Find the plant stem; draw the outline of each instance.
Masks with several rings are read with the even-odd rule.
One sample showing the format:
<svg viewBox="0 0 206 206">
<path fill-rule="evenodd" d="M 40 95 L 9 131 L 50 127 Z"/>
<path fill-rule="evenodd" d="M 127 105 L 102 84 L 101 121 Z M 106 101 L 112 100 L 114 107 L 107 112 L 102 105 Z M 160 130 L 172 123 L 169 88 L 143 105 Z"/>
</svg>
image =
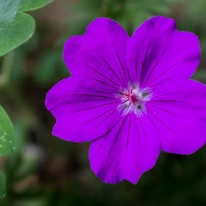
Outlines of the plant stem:
<svg viewBox="0 0 206 206">
<path fill-rule="evenodd" d="M 0 87 L 2 87 L 8 84 L 9 80 L 10 80 L 10 76 L 12 69 L 14 57 L 14 51 L 9 52 L 6 56 L 5 56 L 3 60 L 1 72 L 0 77 Z"/>
</svg>

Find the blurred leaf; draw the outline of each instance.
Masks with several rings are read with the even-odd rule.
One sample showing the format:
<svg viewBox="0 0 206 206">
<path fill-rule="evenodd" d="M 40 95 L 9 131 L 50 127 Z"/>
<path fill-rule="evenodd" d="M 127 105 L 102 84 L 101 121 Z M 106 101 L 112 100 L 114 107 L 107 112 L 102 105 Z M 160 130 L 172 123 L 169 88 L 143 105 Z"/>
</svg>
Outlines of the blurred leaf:
<svg viewBox="0 0 206 206">
<path fill-rule="evenodd" d="M 0 171 L 0 198 L 4 198 L 6 194 L 6 182 L 5 177 L 2 171 Z"/>
<path fill-rule="evenodd" d="M 80 1 L 73 2 L 71 7 L 69 7 L 69 12 L 71 12 L 75 14 L 80 14 L 87 13 L 87 15 L 92 15 L 92 13 L 96 13 L 100 11 L 103 6 L 104 0 L 97 0 L 99 1 L 90 0 L 84 1 L 86 0 L 78 0 Z M 75 15 L 78 16 L 80 15 Z"/>
<path fill-rule="evenodd" d="M 170 11 L 170 9 L 168 5 L 164 4 L 162 4 L 158 5 L 160 4 L 156 5 L 152 8 L 151 7 L 152 13 L 154 13 L 158 15 L 169 15 Z"/>
<path fill-rule="evenodd" d="M 139 11 L 138 13 L 137 11 L 135 15 L 132 16 L 134 16 L 132 21 L 133 29 L 134 30 L 138 27 L 146 20 L 150 18 L 151 18 L 152 14 L 149 12 L 145 11 L 143 12 Z"/>
<path fill-rule="evenodd" d="M 25 135 L 26 127 L 24 123 L 25 122 L 23 122 L 19 120 L 20 121 L 18 121 L 14 124 L 15 140 L 15 151 L 17 152 L 21 150 L 22 150 L 23 147 L 25 142 Z"/>
<path fill-rule="evenodd" d="M 173 4 L 174 5 L 175 4 L 184 3 L 185 0 L 165 0 L 163 1 L 167 4 Z"/>
<path fill-rule="evenodd" d="M 11 83 L 12 82 L 16 85 L 18 85 L 22 83 L 23 81 L 23 79 L 25 75 L 23 68 L 25 63 L 24 60 L 25 55 L 25 51 L 22 49 L 16 49 L 14 52 L 14 56 L 12 70 L 10 76 Z"/>
<path fill-rule="evenodd" d="M 32 198 L 28 200 L 27 199 L 19 201 L 16 205 L 17 206 L 45 206 L 45 199 L 47 198 Z"/>
<path fill-rule="evenodd" d="M 104 13 L 104 9 L 103 4 L 104 0 L 97 0 L 99 1 L 90 0 L 84 1 L 86 0 L 81 0 L 77 2 L 73 2 L 71 6 L 68 9 L 68 11 L 72 16 L 73 17 L 66 20 L 68 24 L 69 29 L 67 35 L 72 35 L 76 33 L 84 33 L 86 27 L 91 21 L 100 16 L 105 16 Z"/>
<path fill-rule="evenodd" d="M 43 56 L 39 69 L 36 70 L 35 76 L 35 80 L 40 83 L 45 84 L 52 80 L 53 80 L 54 74 L 55 76 L 55 71 L 57 59 L 61 57 L 61 54 L 56 54 L 55 50 L 50 52 L 48 52 L 47 55 Z"/>
<path fill-rule="evenodd" d="M 51 83 L 55 81 L 58 81 L 59 78 L 63 78 L 68 76 L 69 75 L 69 71 L 68 70 L 65 66 L 62 57 L 62 49 L 56 48 L 55 49 L 48 52 L 47 53 L 47 54 L 42 56 L 39 66 L 39 68 L 35 70 L 34 77 L 35 81 L 39 84 L 45 85 L 49 83 Z"/>
<path fill-rule="evenodd" d="M 15 141 L 14 138 L 14 129 L 11 121 L 9 117 L 3 108 L 0 105 L 0 156 L 4 156 L 7 155 L 14 150 Z"/>
<path fill-rule="evenodd" d="M 206 78 L 206 70 L 201 68 L 202 69 L 198 69 L 195 73 L 192 78 L 193 78 L 200 81 L 203 80 L 205 80 Z"/>
<path fill-rule="evenodd" d="M 25 11 L 32 10 L 39 8 L 52 1 L 50 0 L 0 0 L 0 37 L 1 35 L 0 42 L 0 56 L 2 56 L 19 46 L 23 43 L 25 42 L 33 35 L 35 27 L 35 21 L 32 16 L 29 15 L 21 12 L 21 11 Z"/>
</svg>

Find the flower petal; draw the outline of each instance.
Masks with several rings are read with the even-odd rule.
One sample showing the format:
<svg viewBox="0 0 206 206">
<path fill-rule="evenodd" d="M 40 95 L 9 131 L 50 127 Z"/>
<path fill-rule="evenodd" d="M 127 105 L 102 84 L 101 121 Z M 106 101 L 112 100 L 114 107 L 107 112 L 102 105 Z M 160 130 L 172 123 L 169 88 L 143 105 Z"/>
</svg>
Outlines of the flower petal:
<svg viewBox="0 0 206 206">
<path fill-rule="evenodd" d="M 206 122 L 206 86 L 198 82 L 191 80 L 186 80 L 188 81 L 176 82 L 173 84 L 165 83 L 158 87 L 158 91 L 150 103 L 147 104 L 149 115 L 153 122 L 154 122 L 161 139 L 161 143 L 163 151 L 171 153 L 182 154 L 191 154 L 195 152 L 203 146 L 204 146 L 206 139 L 206 130 L 205 126 Z"/>
<path fill-rule="evenodd" d="M 64 47 L 64 54 L 63 54 L 65 62 L 72 74 L 77 74 L 82 73 L 87 76 L 94 77 L 99 80 L 103 81 L 114 86 L 123 86 L 127 83 L 126 79 L 128 74 L 127 73 L 125 60 L 126 50 L 126 43 L 129 39 L 128 35 L 122 27 L 116 22 L 107 18 L 98 18 L 89 24 L 84 35 L 78 36 L 74 36 L 67 40 Z"/>
<path fill-rule="evenodd" d="M 188 32 L 181 32 L 176 29 L 176 25 L 174 20 L 172 19 L 160 16 L 156 16 L 144 22 L 134 33 L 131 38 L 127 48 L 127 62 L 128 66 L 131 70 L 131 74 L 136 78 L 136 81 L 139 81 L 142 87 L 151 86 L 157 83 L 163 79 L 174 78 L 183 78 L 187 79 L 191 77 L 194 73 L 199 63 L 200 59 L 200 46 L 198 38 L 195 34 Z"/>
<path fill-rule="evenodd" d="M 54 86 L 49 91 L 46 96 L 45 104 L 48 110 L 56 117 L 58 117 L 67 113 L 72 113 L 81 109 L 87 109 L 93 106 L 96 106 L 97 103 L 106 103 L 114 101 L 114 97 L 117 90 L 112 87 L 109 88 L 109 86 L 102 83 L 98 83 L 90 79 L 83 77 L 77 77 L 71 76 L 73 77 L 66 78 L 60 81 Z"/>
<path fill-rule="evenodd" d="M 129 114 L 126 116 L 121 117 L 114 127 L 112 131 L 100 139 L 93 141 L 90 147 L 89 154 L 90 164 L 91 168 L 97 176 L 103 180 L 103 182 L 113 184 L 117 183 L 125 179 L 129 181 L 134 184 L 136 184 L 143 173 L 148 170 L 152 168 L 155 164 L 159 154 L 160 150 L 160 142 L 156 134 L 157 134 L 153 125 L 149 122 L 147 118 L 138 118 L 133 114 Z"/>
<path fill-rule="evenodd" d="M 56 84 L 47 94 L 45 103 L 47 108 L 56 118 L 56 123 L 53 129 L 53 135 L 65 140 L 69 141 L 78 142 L 84 142 L 93 140 L 100 137 L 106 133 L 109 132 L 113 125 L 113 121 L 115 121 L 120 115 L 116 108 L 117 108 L 118 104 L 118 100 L 116 100 L 111 92 L 105 92 L 98 89 L 98 85 L 91 85 L 91 82 L 85 83 L 82 78 L 80 81 L 77 77 L 71 77 L 63 80 Z"/>
</svg>

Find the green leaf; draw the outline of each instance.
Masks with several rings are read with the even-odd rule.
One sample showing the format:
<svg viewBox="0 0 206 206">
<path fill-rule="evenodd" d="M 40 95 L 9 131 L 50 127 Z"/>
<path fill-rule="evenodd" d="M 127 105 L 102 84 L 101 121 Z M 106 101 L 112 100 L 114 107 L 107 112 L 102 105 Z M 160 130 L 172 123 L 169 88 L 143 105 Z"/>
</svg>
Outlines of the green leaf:
<svg viewBox="0 0 206 206">
<path fill-rule="evenodd" d="M 12 152 L 15 148 L 14 149 L 15 144 L 14 137 L 14 129 L 11 121 L 9 117 L 3 108 L 0 105 L 0 156 L 5 156 Z"/>
<path fill-rule="evenodd" d="M 2 171 L 0 171 L 0 198 L 4 198 L 6 194 L 6 180 L 4 175 Z"/>
<path fill-rule="evenodd" d="M 54 0 L 21 0 L 21 4 L 20 11 L 30 11 L 38 9 L 44 6 L 53 1 Z"/>
<path fill-rule="evenodd" d="M 14 0 L 16 1 L 8 0 L 0 0 L 0 22 L 3 22 L 12 21 L 15 17 L 20 7 L 20 0 Z"/>
<path fill-rule="evenodd" d="M 4 55 L 5 54 L 19 46 L 23 43 L 25 42 L 33 35 L 35 27 L 35 22 L 33 18 L 29 15 L 25 13 L 18 13 L 15 18 L 15 19 L 9 22 L 4 22 L 0 23 L 0 37 L 1 35 L 0 42 L 0 56 Z"/>
<path fill-rule="evenodd" d="M 29 11 L 37 9 L 44 6 L 45 5 L 52 1 L 53 0 L 0 0 L 0 52 L 0 56 L 2 56 L 19 46 L 28 40 L 33 35 L 35 28 L 35 21 L 31 15 L 24 13 L 24 11 Z"/>
</svg>

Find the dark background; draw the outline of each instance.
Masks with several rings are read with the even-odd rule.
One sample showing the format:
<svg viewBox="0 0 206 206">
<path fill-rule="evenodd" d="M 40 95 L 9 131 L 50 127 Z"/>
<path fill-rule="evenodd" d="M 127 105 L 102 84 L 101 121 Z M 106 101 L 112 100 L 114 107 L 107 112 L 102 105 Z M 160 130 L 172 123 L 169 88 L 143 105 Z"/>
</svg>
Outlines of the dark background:
<svg viewBox="0 0 206 206">
<path fill-rule="evenodd" d="M 206 147 L 190 156 L 181 156 L 162 153 L 156 166 L 142 177 L 137 185 L 133 185 L 127 182 L 123 182 L 117 185 L 107 185 L 101 182 L 90 170 L 87 156 L 88 144 L 76 144 L 63 141 L 51 135 L 52 127 L 55 121 L 51 114 L 45 109 L 44 102 L 46 92 L 59 80 L 70 75 L 62 60 L 63 43 L 73 34 L 82 34 L 90 21 L 99 16 L 106 16 L 116 20 L 131 34 L 140 23 L 154 15 L 165 15 L 176 19 L 179 30 L 193 31 L 200 37 L 202 52 L 201 63 L 194 78 L 206 83 L 206 0 L 72 0 L 57 0 L 42 9 L 31 13 L 35 17 L 37 25 L 35 35 L 25 44 L 14 51 L 10 54 L 11 68 L 6 74 L 7 80 L 4 85 L 0 85 L 0 101 L 10 116 L 14 124 L 18 142 L 16 150 L 13 154 L 6 158 L 0 158 L 0 167 L 4 166 L 7 177 L 7 196 L 4 200 L 0 200 L 0 206 L 81 206 L 85 205 L 110 206 L 120 205 L 139 206 L 206 206 Z"/>
</svg>

